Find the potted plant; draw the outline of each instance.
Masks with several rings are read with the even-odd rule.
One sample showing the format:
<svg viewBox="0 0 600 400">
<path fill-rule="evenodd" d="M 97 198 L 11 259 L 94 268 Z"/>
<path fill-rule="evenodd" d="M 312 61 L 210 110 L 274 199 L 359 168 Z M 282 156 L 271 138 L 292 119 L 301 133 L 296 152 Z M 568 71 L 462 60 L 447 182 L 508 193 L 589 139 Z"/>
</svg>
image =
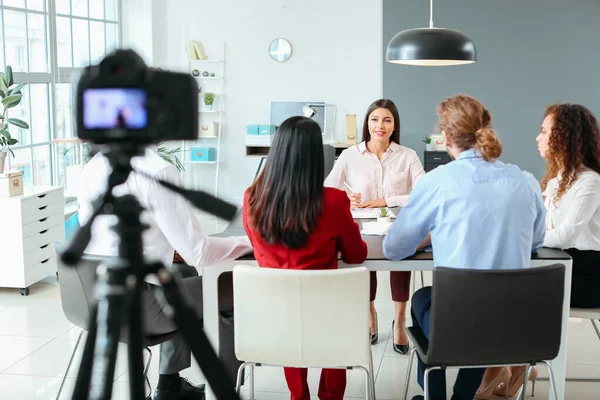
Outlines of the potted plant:
<svg viewBox="0 0 600 400">
<path fill-rule="evenodd" d="M 17 144 L 18 140 L 13 138 L 9 132 L 9 125 L 13 125 L 23 129 L 29 129 L 29 126 L 26 122 L 16 118 L 8 118 L 8 109 L 15 107 L 20 104 L 22 97 L 21 89 L 27 84 L 25 83 L 15 85 L 11 66 L 6 66 L 4 73 L 0 72 L 0 95 L 3 108 L 0 117 L 0 173 L 3 173 L 8 149 L 14 158 L 14 154 L 9 146 Z"/>
<path fill-rule="evenodd" d="M 377 217 L 377 221 L 381 223 L 390 223 L 391 221 L 391 219 L 389 215 L 389 211 L 388 208 L 384 207 L 380 207 L 382 208 L 379 208 L 379 217 Z"/>
<path fill-rule="evenodd" d="M 157 145 L 157 152 L 159 156 L 177 168 L 180 172 L 185 170 L 184 166 L 176 154 L 182 150 L 179 147 L 174 149 L 170 149 L 165 146 L 160 146 L 163 144 L 162 142 Z M 82 143 L 83 159 L 85 165 L 97 152 L 92 147 L 89 143 Z M 65 156 L 75 149 L 75 146 L 68 148 L 63 152 L 63 156 Z"/>
<path fill-rule="evenodd" d="M 426 139 L 422 140 L 426 145 L 426 151 L 433 151 L 434 147 L 434 145 L 432 142 L 432 141 L 431 137 L 426 137 L 424 138 Z"/>
<path fill-rule="evenodd" d="M 215 94 L 211 92 L 206 92 L 204 95 L 204 103 L 207 111 L 208 110 L 212 110 L 213 106 L 213 103 L 215 98 Z"/>
</svg>

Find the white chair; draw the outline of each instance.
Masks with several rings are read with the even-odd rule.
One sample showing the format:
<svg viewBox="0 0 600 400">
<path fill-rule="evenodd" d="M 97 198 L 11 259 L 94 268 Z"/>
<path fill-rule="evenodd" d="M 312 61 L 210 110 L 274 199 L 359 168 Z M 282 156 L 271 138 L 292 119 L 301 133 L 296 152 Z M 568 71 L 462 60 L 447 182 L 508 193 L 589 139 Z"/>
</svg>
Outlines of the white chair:
<svg viewBox="0 0 600 400">
<path fill-rule="evenodd" d="M 369 271 L 363 267 L 334 270 L 293 270 L 261 268 L 238 264 L 233 271 L 234 292 L 235 353 L 238 359 L 246 361 L 239 367 L 236 389 L 239 393 L 242 378 L 246 367 L 251 366 L 250 386 L 250 398 L 254 400 L 254 367 L 263 365 L 308 368 L 358 368 L 366 373 L 366 398 L 375 400 L 374 376 L 370 341 L 367 332 L 369 317 Z"/>
</svg>

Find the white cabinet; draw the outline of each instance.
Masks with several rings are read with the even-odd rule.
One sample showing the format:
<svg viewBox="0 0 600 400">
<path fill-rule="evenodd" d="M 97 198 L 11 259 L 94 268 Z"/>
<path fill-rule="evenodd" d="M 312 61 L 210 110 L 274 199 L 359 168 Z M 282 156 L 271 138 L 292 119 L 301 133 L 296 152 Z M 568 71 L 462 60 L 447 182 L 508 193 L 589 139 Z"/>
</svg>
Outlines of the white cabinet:
<svg viewBox="0 0 600 400">
<path fill-rule="evenodd" d="M 23 295 L 27 295 L 29 291 L 28 287 L 34 283 L 57 272 L 55 247 L 54 241 L 64 241 L 65 234 L 64 225 L 64 196 L 62 187 L 34 186 L 25 186 L 23 194 L 7 198 L 0 198 L 0 208 L 2 215 L 0 222 L 0 287 L 20 288 Z"/>
</svg>

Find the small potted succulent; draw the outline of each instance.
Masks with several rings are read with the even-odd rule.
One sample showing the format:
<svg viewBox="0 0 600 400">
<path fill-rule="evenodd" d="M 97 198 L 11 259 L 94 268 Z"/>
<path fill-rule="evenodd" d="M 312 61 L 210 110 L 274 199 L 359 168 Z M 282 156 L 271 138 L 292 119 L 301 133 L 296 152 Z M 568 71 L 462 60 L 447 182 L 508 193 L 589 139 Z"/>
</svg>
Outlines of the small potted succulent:
<svg viewBox="0 0 600 400">
<path fill-rule="evenodd" d="M 380 207 L 382 208 L 379 208 L 379 216 L 377 217 L 377 221 L 380 223 L 390 223 L 391 221 L 388 208 L 384 207 Z"/>
<path fill-rule="evenodd" d="M 11 66 L 6 66 L 4 73 L 0 72 L 0 93 L 2 106 L 2 111 L 0 114 L 0 173 L 4 173 L 4 167 L 7 155 L 7 150 L 15 157 L 9 146 L 17 144 L 18 140 L 12 137 L 8 130 L 10 125 L 29 130 L 29 126 L 26 122 L 16 118 L 8 118 L 8 109 L 15 107 L 20 104 L 22 97 L 21 90 L 27 83 L 16 84 L 14 83 L 12 70 Z"/>
<path fill-rule="evenodd" d="M 426 145 L 426 151 L 433 151 L 434 147 L 434 145 L 432 141 L 431 137 L 424 137 L 426 138 L 422 140 Z"/>
<path fill-rule="evenodd" d="M 204 95 L 204 103 L 207 111 L 208 110 L 212 110 L 215 97 L 215 94 L 211 92 L 206 92 Z"/>
</svg>

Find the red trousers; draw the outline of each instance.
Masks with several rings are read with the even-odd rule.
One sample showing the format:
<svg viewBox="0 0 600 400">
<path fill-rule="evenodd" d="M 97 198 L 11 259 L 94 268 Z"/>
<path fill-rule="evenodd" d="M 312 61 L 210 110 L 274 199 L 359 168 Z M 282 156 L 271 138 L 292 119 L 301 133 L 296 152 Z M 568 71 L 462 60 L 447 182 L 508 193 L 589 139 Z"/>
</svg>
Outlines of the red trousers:
<svg viewBox="0 0 600 400">
<path fill-rule="evenodd" d="M 390 274 L 390 283 L 393 301 L 398 302 L 405 302 L 409 300 L 410 292 L 410 287 L 411 271 L 392 271 Z M 370 301 L 374 301 L 376 296 L 377 288 L 377 276 L 376 272 L 370 272 Z"/>
<path fill-rule="evenodd" d="M 318 390 L 318 398 L 321 400 L 343 400 L 346 384 L 346 369 L 323 369 L 321 372 Z M 304 368 L 289 368 L 285 367 L 284 372 L 288 387 L 291 393 L 290 400 L 310 400 L 310 395 L 307 380 L 308 369 Z"/>
</svg>

